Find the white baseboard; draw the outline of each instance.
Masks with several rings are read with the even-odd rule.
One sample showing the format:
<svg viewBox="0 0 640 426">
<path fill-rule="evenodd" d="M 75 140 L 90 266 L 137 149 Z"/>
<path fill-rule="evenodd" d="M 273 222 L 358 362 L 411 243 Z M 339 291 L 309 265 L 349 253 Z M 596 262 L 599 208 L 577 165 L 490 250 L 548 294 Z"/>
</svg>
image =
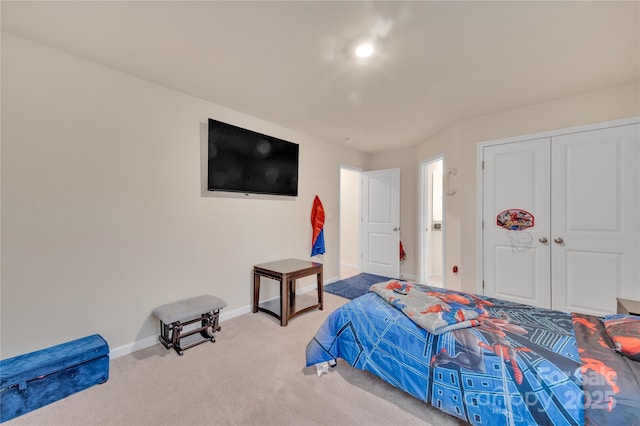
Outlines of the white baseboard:
<svg viewBox="0 0 640 426">
<path fill-rule="evenodd" d="M 146 348 L 152 346 L 157 343 L 159 344 L 158 335 L 153 336 L 149 337 L 136 341 L 132 343 L 115 348 L 111 348 L 109 353 L 110 359 L 114 359 Z"/>
<path fill-rule="evenodd" d="M 341 279 L 338 277 L 334 277 L 329 279 L 324 280 L 324 284 L 322 285 L 325 285 L 333 283 L 338 281 Z M 312 288 L 315 289 L 315 287 Z M 308 291 L 310 291 L 309 289 Z"/>
<path fill-rule="evenodd" d="M 115 359 L 152 346 L 155 344 L 159 344 L 158 335 L 154 335 L 136 341 L 110 350 L 110 359 Z M 252 303 L 232 310 L 221 310 L 219 321 L 222 322 L 252 312 L 253 308 Z M 303 294 L 317 289 L 316 285 L 309 285 L 311 286 L 302 287 L 297 289 L 296 294 Z M 324 285 L 329 284 L 338 280 L 338 278 L 332 278 L 328 280 L 325 280 Z M 264 301 L 269 301 L 277 299 L 280 296 L 276 296 Z"/>
</svg>

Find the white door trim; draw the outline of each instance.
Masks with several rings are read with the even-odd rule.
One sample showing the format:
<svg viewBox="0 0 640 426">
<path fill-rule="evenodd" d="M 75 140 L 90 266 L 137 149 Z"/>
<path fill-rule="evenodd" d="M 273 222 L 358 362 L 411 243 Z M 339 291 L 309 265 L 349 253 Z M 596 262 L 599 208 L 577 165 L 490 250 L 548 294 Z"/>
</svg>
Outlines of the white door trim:
<svg viewBox="0 0 640 426">
<path fill-rule="evenodd" d="M 442 161 L 443 175 L 446 170 L 446 158 L 444 153 L 423 160 L 419 164 L 419 205 L 418 209 L 419 225 L 419 233 L 418 266 L 419 270 L 418 275 L 418 282 L 425 283 L 428 277 L 426 275 L 426 248 L 427 240 L 425 232 L 427 225 L 425 218 L 427 214 L 425 210 L 426 199 L 425 197 L 429 188 L 425 188 L 425 173 L 429 165 L 437 161 Z M 446 196 L 444 196 L 444 189 L 443 187 L 442 214 L 442 272 L 442 287 L 446 289 L 446 280 L 447 276 L 446 263 L 446 233 L 447 229 L 446 224 Z"/>
<path fill-rule="evenodd" d="M 338 197 L 339 207 L 338 227 L 339 231 L 338 252 L 338 279 L 341 279 L 340 267 L 342 267 L 341 238 L 343 237 L 341 233 L 342 225 L 341 221 L 342 215 L 341 195 L 342 193 L 342 170 L 350 170 L 362 174 L 363 170 L 364 169 L 343 163 L 338 163 L 338 172 L 339 192 L 340 196 Z M 357 245 L 358 243 L 358 270 L 362 272 L 362 258 L 360 254 L 361 252 L 361 229 L 358 227 Z M 361 185 L 358 185 L 358 206 L 361 206 Z M 361 221 L 359 217 L 357 221 Z"/>
</svg>

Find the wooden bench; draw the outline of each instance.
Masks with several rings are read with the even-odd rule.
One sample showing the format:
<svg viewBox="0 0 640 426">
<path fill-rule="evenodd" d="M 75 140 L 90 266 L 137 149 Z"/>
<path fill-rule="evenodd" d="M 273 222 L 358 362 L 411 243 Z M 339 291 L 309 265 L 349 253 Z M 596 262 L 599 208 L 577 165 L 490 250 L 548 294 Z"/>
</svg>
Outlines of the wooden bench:
<svg viewBox="0 0 640 426">
<path fill-rule="evenodd" d="M 215 342 L 214 332 L 222 330 L 219 324 L 219 310 L 227 306 L 223 300 L 211 295 L 202 295 L 162 305 L 154 309 L 153 313 L 160 321 L 160 330 L 159 341 L 168 349 L 173 348 L 179 355 L 183 355 L 184 350 L 208 341 Z M 196 323 L 200 322 L 199 326 L 186 330 L 185 327 Z M 188 338 L 193 335 L 196 338 Z M 185 342 L 181 340 L 187 338 Z"/>
</svg>

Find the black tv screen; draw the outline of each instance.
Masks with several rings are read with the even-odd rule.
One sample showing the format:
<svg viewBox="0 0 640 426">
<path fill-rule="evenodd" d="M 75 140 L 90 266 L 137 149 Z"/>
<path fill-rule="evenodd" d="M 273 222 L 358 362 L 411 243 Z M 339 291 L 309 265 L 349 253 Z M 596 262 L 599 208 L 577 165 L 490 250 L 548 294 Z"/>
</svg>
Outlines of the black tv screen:
<svg viewBox="0 0 640 426">
<path fill-rule="evenodd" d="M 212 119 L 208 119 L 208 190 L 247 193 L 298 196 L 298 167 L 299 145 L 297 144 L 225 123 Z"/>
</svg>

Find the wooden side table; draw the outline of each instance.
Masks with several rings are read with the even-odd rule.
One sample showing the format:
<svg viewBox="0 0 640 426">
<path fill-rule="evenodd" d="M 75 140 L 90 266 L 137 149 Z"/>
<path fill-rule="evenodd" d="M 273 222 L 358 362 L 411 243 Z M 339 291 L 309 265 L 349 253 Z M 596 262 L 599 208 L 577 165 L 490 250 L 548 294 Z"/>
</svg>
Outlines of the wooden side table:
<svg viewBox="0 0 640 426">
<path fill-rule="evenodd" d="M 254 276 L 254 289 L 253 312 L 263 311 L 281 320 L 281 326 L 287 326 L 289 320 L 299 314 L 317 308 L 323 311 L 323 264 L 315 262 L 293 259 L 287 259 L 256 265 L 253 270 Z M 310 299 L 300 296 L 296 297 L 296 280 L 303 277 L 314 275 L 317 275 L 317 303 L 313 297 L 310 305 L 305 299 Z M 260 277 L 264 277 L 279 281 L 280 285 L 280 299 L 260 304 Z"/>
<path fill-rule="evenodd" d="M 620 314 L 636 315 L 640 316 L 640 301 L 620 298 L 617 298 L 617 313 Z"/>
</svg>

